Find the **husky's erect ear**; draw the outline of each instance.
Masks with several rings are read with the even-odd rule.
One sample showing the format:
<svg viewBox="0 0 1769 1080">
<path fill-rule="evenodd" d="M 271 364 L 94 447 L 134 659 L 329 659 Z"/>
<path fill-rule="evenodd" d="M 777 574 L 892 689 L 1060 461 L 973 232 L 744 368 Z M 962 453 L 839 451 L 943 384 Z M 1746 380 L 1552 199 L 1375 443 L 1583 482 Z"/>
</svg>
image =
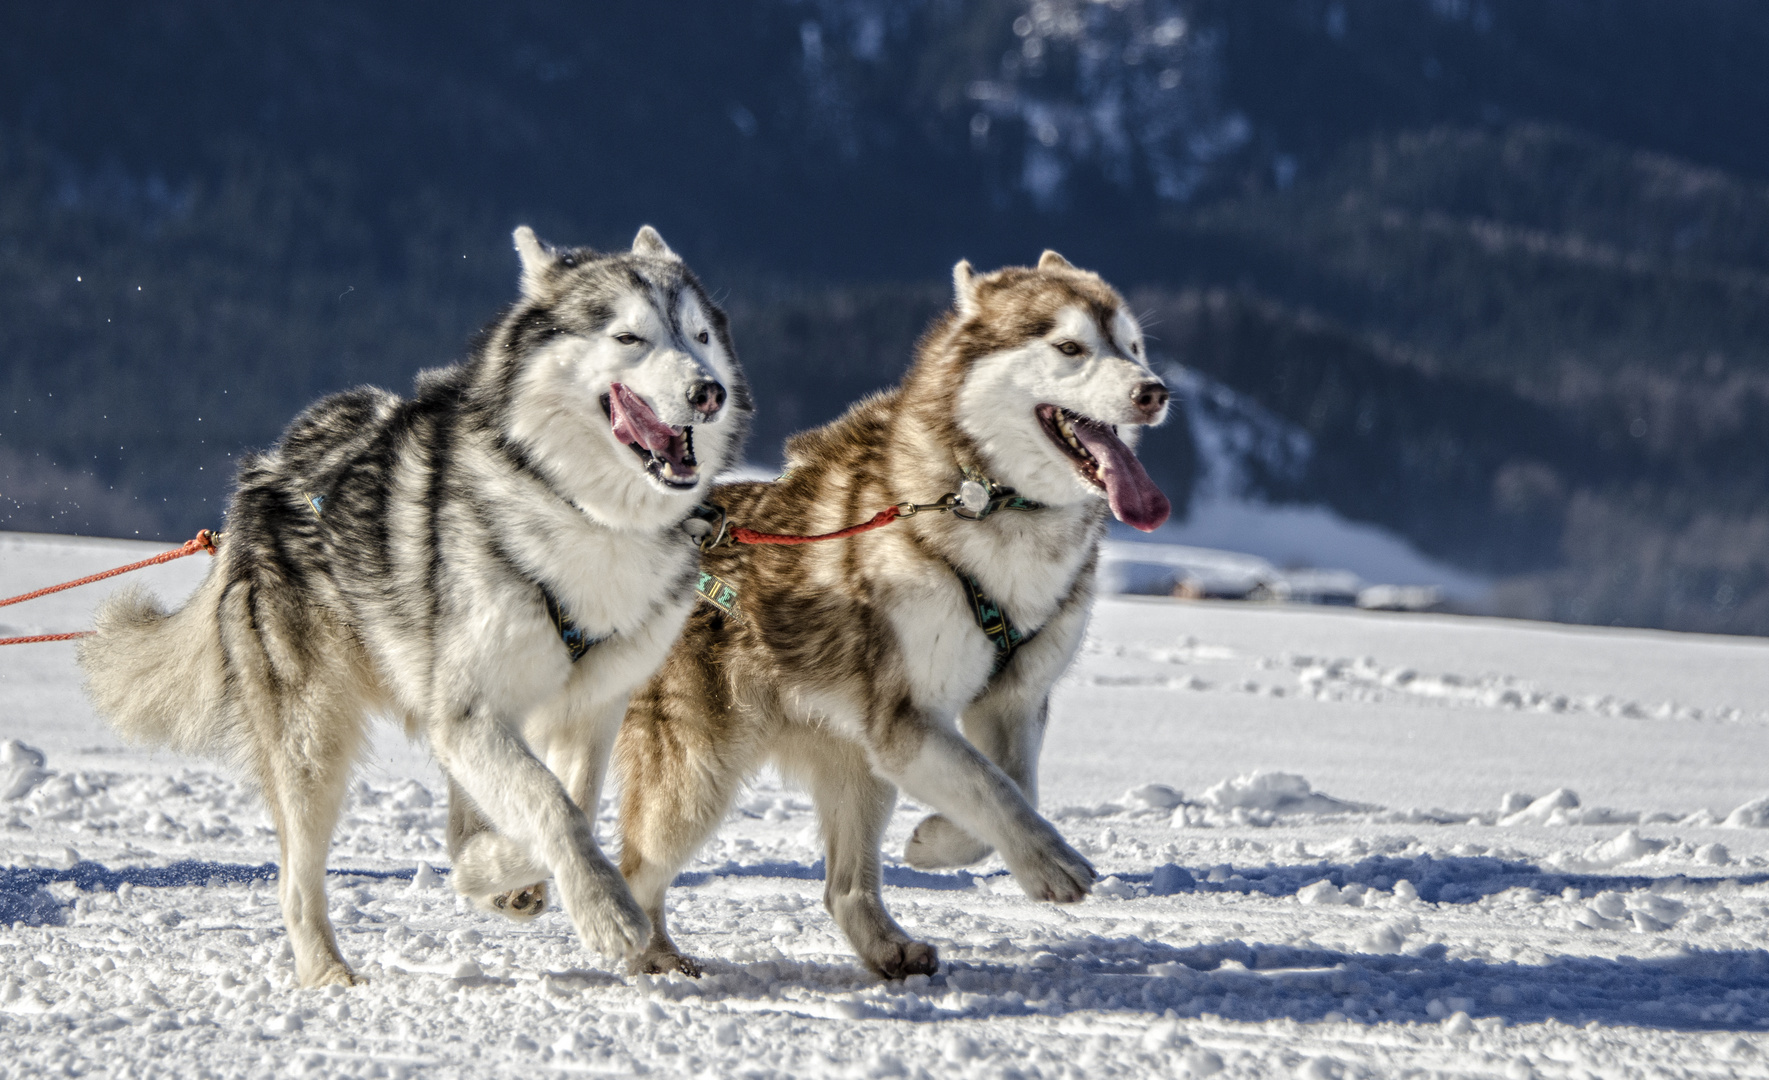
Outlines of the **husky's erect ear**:
<svg viewBox="0 0 1769 1080">
<path fill-rule="evenodd" d="M 1042 254 L 1037 265 L 1038 270 L 1066 269 L 1071 270 L 1076 269 L 1064 257 L 1054 250 L 1046 249 Z"/>
<path fill-rule="evenodd" d="M 953 267 L 954 301 L 960 316 L 967 317 L 975 313 L 977 309 L 975 275 L 972 267 L 968 260 L 961 260 Z"/>
<path fill-rule="evenodd" d="M 529 226 L 523 225 L 516 228 L 512 235 L 515 247 L 519 255 L 522 269 L 520 286 L 524 298 L 531 300 L 538 298 L 543 290 L 549 271 L 558 263 L 554 251 L 540 240 Z"/>
<path fill-rule="evenodd" d="M 648 224 L 641 227 L 634 240 L 631 249 L 634 254 L 673 259 L 680 259 L 653 227 Z"/>
</svg>

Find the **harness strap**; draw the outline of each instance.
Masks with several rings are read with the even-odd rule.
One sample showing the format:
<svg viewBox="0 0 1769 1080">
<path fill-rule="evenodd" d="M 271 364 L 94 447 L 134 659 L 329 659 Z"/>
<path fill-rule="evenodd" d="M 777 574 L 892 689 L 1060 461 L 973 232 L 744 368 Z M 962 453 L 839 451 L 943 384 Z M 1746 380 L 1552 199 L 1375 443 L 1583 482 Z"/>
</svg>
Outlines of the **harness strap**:
<svg viewBox="0 0 1769 1080">
<path fill-rule="evenodd" d="M 573 663 L 579 661 L 593 646 L 613 635 L 592 636 L 570 619 L 564 612 L 556 597 L 542 584 L 540 588 L 548 616 L 566 647 Z"/>
<path fill-rule="evenodd" d="M 954 568 L 955 573 L 964 588 L 967 602 L 978 626 L 995 647 L 996 655 L 990 673 L 992 677 L 1005 668 L 1019 648 L 1037 636 L 1037 631 L 1028 634 L 1015 626 L 1001 604 L 986 593 L 974 577 Z M 736 586 L 728 580 L 702 569 L 696 587 L 697 597 L 734 619 L 741 619 Z M 549 596 L 549 614 L 556 611 Z"/>
<path fill-rule="evenodd" d="M 1000 510 L 1028 512 L 1044 509 L 1045 505 L 1015 493 L 968 464 L 960 464 L 963 480 L 957 492 L 949 492 L 933 504 L 902 503 L 885 508 L 868 521 L 829 533 L 809 535 L 763 533 L 729 523 L 723 508 L 709 502 L 695 506 L 683 526 L 704 552 L 728 543 L 795 545 L 847 538 L 881 527 L 919 512 L 949 512 L 967 520 L 981 520 Z M 1017 629 L 1001 605 L 985 593 L 976 579 L 955 567 L 976 623 L 996 648 L 991 678 L 1008 664 L 1019 647 L 1036 636 Z M 737 589 L 730 581 L 702 569 L 695 588 L 698 597 L 733 619 L 739 618 Z"/>
<path fill-rule="evenodd" d="M 702 569 L 699 574 L 696 590 L 698 596 L 733 619 L 741 617 L 738 610 L 738 594 L 735 586 L 726 579 Z"/>
<path fill-rule="evenodd" d="M 974 577 L 955 567 L 954 571 L 963 585 L 968 603 L 978 626 L 994 645 L 997 651 L 991 672 L 992 677 L 1000 672 L 1011 660 L 1019 647 L 1036 637 L 1037 631 L 1028 634 L 1016 627 L 1001 604 L 986 593 Z"/>
</svg>

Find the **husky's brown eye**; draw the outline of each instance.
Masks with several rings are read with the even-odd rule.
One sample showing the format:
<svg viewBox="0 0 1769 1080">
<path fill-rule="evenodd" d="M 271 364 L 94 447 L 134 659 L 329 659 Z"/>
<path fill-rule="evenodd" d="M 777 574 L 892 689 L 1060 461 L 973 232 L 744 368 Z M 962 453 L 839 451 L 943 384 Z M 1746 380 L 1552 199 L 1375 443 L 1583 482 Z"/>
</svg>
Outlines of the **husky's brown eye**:
<svg viewBox="0 0 1769 1080">
<path fill-rule="evenodd" d="M 697 341 L 702 344 L 706 344 L 710 341 L 710 336 L 708 332 L 702 329 L 696 336 Z"/>
<path fill-rule="evenodd" d="M 624 332 L 614 335 L 614 339 L 619 343 L 623 345 L 631 345 L 639 343 L 642 339 L 631 333 Z"/>
<path fill-rule="evenodd" d="M 1085 351 L 1083 346 L 1078 342 L 1071 340 L 1064 340 L 1055 343 L 1056 349 L 1065 356 L 1073 357 L 1081 355 Z"/>
</svg>

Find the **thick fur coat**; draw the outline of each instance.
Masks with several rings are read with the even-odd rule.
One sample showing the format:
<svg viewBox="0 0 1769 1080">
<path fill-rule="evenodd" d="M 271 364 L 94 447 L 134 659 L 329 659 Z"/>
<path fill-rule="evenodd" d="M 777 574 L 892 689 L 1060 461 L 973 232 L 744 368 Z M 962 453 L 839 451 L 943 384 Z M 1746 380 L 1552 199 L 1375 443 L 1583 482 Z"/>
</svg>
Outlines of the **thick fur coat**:
<svg viewBox="0 0 1769 1080">
<path fill-rule="evenodd" d="M 1163 419 L 1168 395 L 1145 363 L 1140 330 L 1115 290 L 1048 252 L 1035 269 L 1013 268 L 978 277 L 962 262 L 955 271 L 956 305 L 926 333 L 902 385 L 860 402 L 839 420 L 790 441 L 787 473 L 775 482 L 721 485 L 711 495 L 733 523 L 772 533 L 819 534 L 860 522 L 890 504 L 933 502 L 979 475 L 1038 504 L 1034 509 L 999 508 L 976 521 L 952 512 L 923 512 L 851 539 L 798 546 L 718 546 L 704 556 L 703 568 L 736 588 L 735 614 L 703 604 L 657 675 L 634 696 L 615 751 L 622 793 L 622 872 L 651 917 L 653 937 L 639 967 L 697 973 L 665 932 L 664 893 L 671 880 L 722 818 L 743 782 L 769 759 L 807 787 L 818 809 L 827 847 L 826 904 L 865 964 L 891 978 L 936 969 L 935 946 L 911 939 L 884 909 L 878 845 L 899 788 L 940 813 L 921 823 L 906 851 L 909 862 L 926 867 L 962 865 L 997 849 L 1029 896 L 1057 902 L 1079 901 L 1092 887 L 1095 871 L 1035 810 L 1036 773 L 1051 688 L 1080 644 L 1093 594 L 1093 570 L 1109 507 L 1138 527 L 1156 528 L 1168 510 L 1129 449 L 1141 426 Z M 978 626 L 965 577 L 1002 608 L 1027 639 L 1006 651 Z"/>
<path fill-rule="evenodd" d="M 466 363 L 422 374 L 410 399 L 367 387 L 324 398 L 296 419 L 276 446 L 242 464 L 216 561 L 193 597 L 171 614 L 138 592 L 110 600 L 79 654 L 96 707 L 126 737 L 235 759 L 262 788 L 281 843 L 280 897 L 302 985 L 354 982 L 326 914 L 323 864 L 348 777 L 374 714 L 394 716 L 426 740 L 451 781 L 450 844 L 457 890 L 518 917 L 539 911 L 551 876 L 585 944 L 617 958 L 634 956 L 649 938 L 648 920 L 594 840 L 591 815 L 626 698 L 659 664 L 692 606 L 696 549 L 679 526 L 739 448 L 751 408 L 724 317 L 682 262 L 648 226 L 625 253 L 549 249 L 524 226 L 514 234 L 522 265 L 521 298 L 482 335 Z"/>
</svg>

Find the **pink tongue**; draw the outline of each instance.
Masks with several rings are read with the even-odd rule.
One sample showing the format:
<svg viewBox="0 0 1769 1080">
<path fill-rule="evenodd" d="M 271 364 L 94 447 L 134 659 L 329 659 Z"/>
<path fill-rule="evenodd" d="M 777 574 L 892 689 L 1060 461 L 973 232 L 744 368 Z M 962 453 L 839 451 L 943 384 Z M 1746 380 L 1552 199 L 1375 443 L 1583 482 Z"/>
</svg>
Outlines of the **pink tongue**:
<svg viewBox="0 0 1769 1080">
<path fill-rule="evenodd" d="M 1141 531 L 1150 532 L 1160 527 L 1169 518 L 1170 502 L 1148 476 L 1135 455 L 1108 426 L 1094 422 L 1077 420 L 1071 423 L 1076 437 L 1097 460 L 1113 513 L 1121 521 Z"/>
<path fill-rule="evenodd" d="M 643 399 L 617 382 L 611 385 L 610 410 L 614 436 L 621 442 L 637 444 L 648 450 L 661 453 L 669 449 L 673 438 L 680 432 L 662 423 Z"/>
</svg>

